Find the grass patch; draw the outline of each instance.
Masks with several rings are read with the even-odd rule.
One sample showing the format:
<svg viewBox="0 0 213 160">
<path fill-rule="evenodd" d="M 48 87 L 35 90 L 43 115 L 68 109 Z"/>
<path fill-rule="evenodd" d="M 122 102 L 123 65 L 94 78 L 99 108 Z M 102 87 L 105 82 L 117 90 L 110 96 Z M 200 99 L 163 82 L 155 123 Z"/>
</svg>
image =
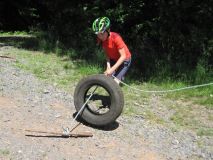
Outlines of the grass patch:
<svg viewBox="0 0 213 160">
<path fill-rule="evenodd" d="M 123 114 L 130 116 L 134 115 L 138 114 L 136 115 L 141 115 L 141 113 L 139 113 L 137 108 L 132 105 L 131 106 L 125 107 L 124 110 Z"/>
<path fill-rule="evenodd" d="M 85 61 L 74 61 L 68 60 L 70 58 L 64 57 L 59 57 L 54 54 L 43 54 L 42 52 L 32 51 L 28 51 L 26 50 L 13 48 L 7 53 L 6 54 L 11 56 L 16 57 L 17 61 L 15 65 L 20 68 L 28 71 L 34 74 L 39 78 L 49 83 L 56 85 L 65 89 L 70 85 L 72 84 L 76 84 L 82 77 L 91 74 L 95 74 L 100 73 L 101 69 L 99 66 L 95 66 L 91 64 L 87 64 L 87 66 Z M 65 62 L 64 59 L 67 59 Z"/>
<path fill-rule="evenodd" d="M 6 156 L 10 154 L 10 151 L 7 149 L 0 149 L 0 154 L 4 156 Z"/>
<path fill-rule="evenodd" d="M 28 33 L 24 31 L 18 31 L 10 32 L 6 32 L 0 31 L 0 36 L 29 36 L 29 33 Z"/>
<path fill-rule="evenodd" d="M 202 136 L 213 136 L 213 128 L 201 128 L 197 131 L 197 135 Z"/>
<path fill-rule="evenodd" d="M 183 127 L 181 128 L 186 128 L 194 131 L 198 134 L 196 135 L 205 136 L 213 136 L 212 119 L 212 114 L 211 110 L 209 110 L 202 106 L 195 106 L 188 104 L 184 104 L 182 105 L 178 105 L 175 107 L 173 107 L 173 110 L 175 110 L 175 114 L 169 119 L 176 125 L 177 128 Z"/>
<path fill-rule="evenodd" d="M 168 93 L 166 95 L 167 98 L 171 99 L 176 100 L 180 99 L 193 102 L 194 104 L 198 104 L 206 106 L 206 108 L 211 109 L 213 109 L 213 85 L 208 85 L 210 86 L 206 86 L 198 88 L 194 88 L 180 91 Z M 183 88 L 189 86 L 193 86 L 193 83 L 192 85 L 188 85 L 182 82 L 178 82 L 168 83 L 169 82 L 160 85 L 161 88 L 170 89 L 174 89 Z"/>
<path fill-rule="evenodd" d="M 152 122 L 159 124 L 164 124 L 165 122 L 163 119 L 155 115 L 152 111 L 148 110 L 146 110 L 143 115 L 144 115 L 144 118 L 148 119 Z"/>
</svg>

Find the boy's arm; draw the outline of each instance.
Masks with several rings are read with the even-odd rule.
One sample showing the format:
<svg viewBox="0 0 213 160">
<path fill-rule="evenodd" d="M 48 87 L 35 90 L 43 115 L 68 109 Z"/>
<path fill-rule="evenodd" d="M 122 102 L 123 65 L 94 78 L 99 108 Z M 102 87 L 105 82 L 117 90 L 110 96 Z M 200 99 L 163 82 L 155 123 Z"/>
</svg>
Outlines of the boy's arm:
<svg viewBox="0 0 213 160">
<path fill-rule="evenodd" d="M 109 56 L 108 58 L 107 53 L 105 49 L 103 49 L 105 53 L 107 66 L 106 70 L 110 69 L 111 68 Z"/>
<path fill-rule="evenodd" d="M 111 60 L 107 57 L 106 56 L 107 66 L 107 70 L 111 68 L 110 61 Z"/>
<path fill-rule="evenodd" d="M 123 63 L 126 58 L 125 50 L 126 49 L 123 48 L 119 49 L 120 57 L 116 63 L 109 69 L 105 72 L 105 74 L 110 75 Z"/>
</svg>

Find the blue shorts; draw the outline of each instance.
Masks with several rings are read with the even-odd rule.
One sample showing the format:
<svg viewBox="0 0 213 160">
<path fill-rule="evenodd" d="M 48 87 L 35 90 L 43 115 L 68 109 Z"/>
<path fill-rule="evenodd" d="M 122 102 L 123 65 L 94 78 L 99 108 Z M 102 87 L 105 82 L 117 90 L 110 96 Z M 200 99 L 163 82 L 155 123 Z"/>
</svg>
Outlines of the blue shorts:
<svg viewBox="0 0 213 160">
<path fill-rule="evenodd" d="M 112 75 L 116 77 L 118 79 L 123 81 L 124 79 L 124 77 L 130 66 L 131 62 L 131 57 L 129 60 L 125 60 L 119 67 Z M 116 61 L 110 59 L 110 65 L 113 66 L 116 62 Z"/>
</svg>

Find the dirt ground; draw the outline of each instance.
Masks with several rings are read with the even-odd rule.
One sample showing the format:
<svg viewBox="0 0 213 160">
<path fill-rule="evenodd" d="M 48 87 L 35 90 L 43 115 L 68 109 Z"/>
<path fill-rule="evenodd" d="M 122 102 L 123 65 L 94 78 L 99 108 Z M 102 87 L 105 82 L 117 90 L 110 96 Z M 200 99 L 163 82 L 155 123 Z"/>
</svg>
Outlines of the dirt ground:
<svg viewBox="0 0 213 160">
<path fill-rule="evenodd" d="M 73 159 L 75 156 L 75 159 L 96 159 L 98 156 L 101 159 L 126 159 L 127 157 L 137 159 L 144 159 L 155 160 L 164 159 L 163 156 L 158 153 L 144 149 L 142 146 L 147 144 L 141 137 L 139 144 L 137 144 L 139 148 L 131 147 L 131 144 L 125 143 L 121 141 L 116 138 L 110 137 L 109 138 L 103 137 L 98 137 L 101 135 L 96 135 L 95 130 L 85 126 L 81 125 L 75 130 L 75 134 L 84 131 L 89 131 L 93 134 L 93 138 L 65 138 L 49 137 L 47 136 L 51 134 L 46 134 L 30 133 L 25 131 L 25 129 L 35 130 L 42 131 L 57 132 L 61 133 L 63 131 L 60 127 L 63 122 L 64 117 L 56 118 L 55 120 L 51 121 L 40 112 L 32 115 L 33 110 L 28 109 L 23 105 L 19 102 L 16 101 L 11 98 L 0 96 L 0 102 L 1 114 L 0 112 L 1 121 L 0 125 L 1 129 L 1 142 L 4 146 L 5 154 L 1 148 L 2 156 L 1 154 L 0 159 Z M 63 104 L 58 103 L 54 103 L 49 106 L 55 110 L 59 110 L 60 114 L 66 117 L 72 114 L 71 110 L 67 109 Z M 39 137 L 27 137 L 26 134 L 31 134 Z M 117 131 L 122 132 L 122 127 L 121 125 Z M 101 138 L 104 142 L 102 145 Z M 41 137 L 46 135 L 47 137 Z M 122 153 L 124 155 L 119 155 Z M 6 152 L 8 149 L 8 153 Z"/>
<path fill-rule="evenodd" d="M 194 160 L 204 159 L 209 160 L 213 158 L 213 153 L 208 150 L 205 150 L 199 147 L 200 137 L 189 131 L 185 131 L 173 132 L 168 128 L 151 123 L 142 117 L 121 115 L 115 123 L 103 128 L 95 128 L 81 123 L 73 133 L 88 132 L 92 133 L 92 137 L 83 137 L 76 138 L 72 137 L 68 138 L 53 136 L 49 134 L 35 133 L 26 132 L 26 129 L 41 131 L 56 132 L 63 133 L 62 127 L 70 127 L 79 122 L 73 122 L 73 116 L 75 109 L 73 102 L 73 98 L 70 93 L 67 93 L 49 84 L 44 83 L 33 75 L 17 68 L 13 65 L 14 61 L 7 58 L 0 58 L 0 147 L 0 160 L 76 160 L 87 159 L 95 160 L 99 159 L 104 160 L 155 160 L 175 160 L 196 159 Z M 5 50 L 1 49 L 0 53 L 3 54 Z M 32 136 L 26 136 L 30 134 Z"/>
</svg>

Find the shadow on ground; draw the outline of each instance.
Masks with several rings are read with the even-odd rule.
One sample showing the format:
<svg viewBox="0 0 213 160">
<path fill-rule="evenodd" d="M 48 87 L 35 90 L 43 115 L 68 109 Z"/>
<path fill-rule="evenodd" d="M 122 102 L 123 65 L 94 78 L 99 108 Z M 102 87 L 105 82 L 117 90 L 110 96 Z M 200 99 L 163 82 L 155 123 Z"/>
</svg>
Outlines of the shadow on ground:
<svg viewBox="0 0 213 160">
<path fill-rule="evenodd" d="M 77 121 L 80 123 L 84 124 L 86 126 L 91 127 L 95 129 L 106 131 L 112 131 L 118 128 L 119 127 L 119 123 L 116 121 L 107 125 L 102 127 L 98 127 L 90 124 L 85 121 L 84 121 L 79 115 L 76 120 Z M 77 112 L 76 111 L 73 115 L 73 118 L 76 116 Z"/>
<path fill-rule="evenodd" d="M 0 36 L 0 42 L 2 43 L 1 46 L 13 46 L 19 48 L 27 49 L 28 50 L 38 50 L 39 46 L 39 39 L 37 37 L 33 36 Z"/>
</svg>

